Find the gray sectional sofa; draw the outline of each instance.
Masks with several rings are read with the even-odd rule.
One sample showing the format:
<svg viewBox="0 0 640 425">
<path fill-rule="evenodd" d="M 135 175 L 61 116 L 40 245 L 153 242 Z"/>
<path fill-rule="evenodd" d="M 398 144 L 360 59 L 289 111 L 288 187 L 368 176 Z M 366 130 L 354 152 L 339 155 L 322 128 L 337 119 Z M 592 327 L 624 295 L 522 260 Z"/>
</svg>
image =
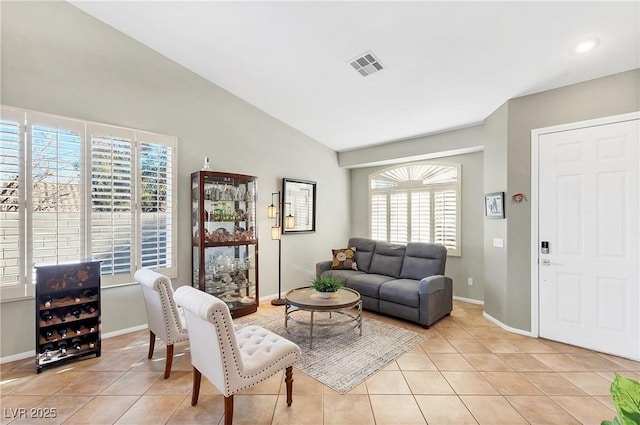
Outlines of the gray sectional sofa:
<svg viewBox="0 0 640 425">
<path fill-rule="evenodd" d="M 363 238 L 350 238 L 347 247 L 356 247 L 355 254 L 357 270 L 349 269 L 332 270 L 332 261 L 323 261 L 316 264 L 316 276 L 332 276 L 342 281 L 345 286 L 360 292 L 363 303 L 363 308 L 415 322 L 427 328 L 441 318 L 452 313 L 452 280 L 444 276 L 447 252 L 445 246 L 425 243 L 394 244 Z"/>
</svg>

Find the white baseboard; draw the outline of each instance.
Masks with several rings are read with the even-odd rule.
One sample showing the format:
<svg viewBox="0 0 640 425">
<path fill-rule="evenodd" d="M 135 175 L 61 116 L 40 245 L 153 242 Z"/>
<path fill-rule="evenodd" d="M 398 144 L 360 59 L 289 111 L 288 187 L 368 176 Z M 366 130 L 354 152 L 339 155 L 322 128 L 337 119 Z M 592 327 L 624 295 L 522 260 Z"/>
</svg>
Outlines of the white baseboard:
<svg viewBox="0 0 640 425">
<path fill-rule="evenodd" d="M 32 350 L 32 351 L 15 354 L 9 356 L 1 357 L 0 358 L 0 364 L 2 364 L 20 360 L 23 360 L 29 358 L 33 358 L 34 360 L 34 367 L 35 365 L 35 350 Z"/>
<path fill-rule="evenodd" d="M 260 303 L 261 302 L 269 301 L 273 299 L 277 299 L 278 298 L 278 294 L 270 294 L 272 295 L 261 296 L 259 299 Z M 283 295 L 284 297 L 284 294 Z"/>
<path fill-rule="evenodd" d="M 111 332 L 101 334 L 101 339 L 106 339 L 137 331 L 143 330 L 148 328 L 147 323 L 142 325 L 134 326 L 135 327 L 126 328 Z M 3 357 L 0 357 L 0 364 L 31 358 L 35 358 L 35 350 L 19 353 Z"/>
<path fill-rule="evenodd" d="M 465 302 L 473 304 L 484 305 L 484 301 L 480 300 L 456 296 L 453 296 L 453 299 L 458 301 Z"/>
<path fill-rule="evenodd" d="M 102 333 L 101 336 L 102 339 L 106 339 L 138 331 L 143 330 L 148 328 L 148 324 L 143 324 L 136 326 L 122 329 L 106 333 Z"/>
<path fill-rule="evenodd" d="M 505 324 L 483 311 L 483 316 L 503 329 L 509 332 L 525 336 L 531 337 L 535 337 L 533 333 L 529 331 L 525 331 L 520 329 L 514 328 L 511 327 Z"/>
</svg>

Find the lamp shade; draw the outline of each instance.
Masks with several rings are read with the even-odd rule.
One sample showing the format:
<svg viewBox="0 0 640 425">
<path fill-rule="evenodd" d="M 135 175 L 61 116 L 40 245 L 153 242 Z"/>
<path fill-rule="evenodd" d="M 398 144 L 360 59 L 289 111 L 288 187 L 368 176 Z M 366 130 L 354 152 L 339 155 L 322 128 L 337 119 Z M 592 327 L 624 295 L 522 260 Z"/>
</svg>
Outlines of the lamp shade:
<svg viewBox="0 0 640 425">
<path fill-rule="evenodd" d="M 271 229 L 271 239 L 274 240 L 279 240 L 281 232 L 280 231 L 280 226 L 272 226 Z"/>
<path fill-rule="evenodd" d="M 268 206 L 268 218 L 272 219 L 275 218 L 276 218 L 277 212 L 277 206 L 276 206 L 273 204 L 272 204 Z"/>
<path fill-rule="evenodd" d="M 285 223 L 284 225 L 285 229 L 293 229 L 295 226 L 295 217 L 290 214 L 285 217 Z"/>
</svg>

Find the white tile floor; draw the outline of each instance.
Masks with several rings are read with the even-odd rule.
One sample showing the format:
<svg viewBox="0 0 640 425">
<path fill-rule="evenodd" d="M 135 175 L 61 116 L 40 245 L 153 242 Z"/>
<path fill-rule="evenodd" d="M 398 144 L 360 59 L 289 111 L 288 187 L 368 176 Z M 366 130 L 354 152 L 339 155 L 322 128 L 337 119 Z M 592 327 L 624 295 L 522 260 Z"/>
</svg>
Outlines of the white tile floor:
<svg viewBox="0 0 640 425">
<path fill-rule="evenodd" d="M 427 340 L 345 395 L 340 395 L 299 371 L 294 371 L 294 402 L 287 409 L 281 374 L 236 396 L 234 424 L 348 425 L 469 424 L 600 424 L 603 419 L 611 420 L 615 414 L 609 393 L 609 386 L 615 372 L 639 380 L 640 363 L 550 341 L 529 338 L 504 331 L 483 317 L 480 306 L 455 301 L 453 313 L 427 330 L 410 323 L 368 313 L 372 317 L 428 335 Z M 1 365 L 1 382 L 2 424 L 186 424 L 223 423 L 223 398 L 214 387 L 203 379 L 200 400 L 196 408 L 190 405 L 192 371 L 186 343 L 177 345 L 173 369 L 169 380 L 163 380 L 165 346 L 158 342 L 153 360 L 146 359 L 148 338 L 147 330 L 103 340 L 103 355 L 48 369 L 37 375 L 32 359 Z M 55 408 L 55 418 L 15 418 L 16 409 L 42 413 Z M 264 305 L 257 314 L 277 307 Z"/>
</svg>

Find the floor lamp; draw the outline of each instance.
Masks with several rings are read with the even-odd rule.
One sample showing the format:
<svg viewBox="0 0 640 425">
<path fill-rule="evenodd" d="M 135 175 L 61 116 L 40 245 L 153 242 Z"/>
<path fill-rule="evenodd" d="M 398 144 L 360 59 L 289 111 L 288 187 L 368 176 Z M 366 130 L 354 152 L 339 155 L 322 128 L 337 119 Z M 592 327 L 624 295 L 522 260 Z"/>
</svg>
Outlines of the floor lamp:
<svg viewBox="0 0 640 425">
<path fill-rule="evenodd" d="M 281 242 L 281 237 L 282 233 L 281 230 L 280 215 L 284 205 L 281 199 L 281 192 L 280 191 L 272 193 L 272 204 L 268 206 L 268 218 L 275 219 L 275 225 L 271 227 L 271 240 L 278 240 L 278 298 L 271 301 L 271 304 L 275 306 L 281 306 L 285 304 L 285 300 L 281 296 L 281 261 L 282 257 Z M 284 224 L 285 228 L 288 229 L 294 228 L 295 224 L 295 218 L 290 213 L 285 217 Z M 273 203 L 274 195 L 277 195 L 277 205 Z"/>
</svg>

